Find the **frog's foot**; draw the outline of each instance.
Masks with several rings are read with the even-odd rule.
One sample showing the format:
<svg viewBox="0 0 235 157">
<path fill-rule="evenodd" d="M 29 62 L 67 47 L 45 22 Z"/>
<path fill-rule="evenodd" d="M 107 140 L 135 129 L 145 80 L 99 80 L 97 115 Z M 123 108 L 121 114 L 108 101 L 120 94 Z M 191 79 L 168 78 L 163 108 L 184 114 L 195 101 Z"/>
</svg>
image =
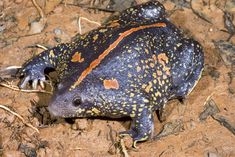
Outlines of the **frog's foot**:
<svg viewBox="0 0 235 157">
<path fill-rule="evenodd" d="M 142 135 L 143 134 L 138 134 L 137 131 L 135 131 L 131 129 L 130 130 L 121 132 L 119 134 L 120 137 L 129 136 L 131 136 L 133 139 L 132 147 L 135 148 L 139 148 L 136 146 L 137 142 L 139 142 L 144 141 L 148 139 L 150 137 L 146 134 Z"/>
<path fill-rule="evenodd" d="M 36 89 L 38 84 L 43 88 L 44 88 L 44 84 L 46 80 L 44 73 L 44 70 L 39 70 L 35 67 L 32 66 L 31 68 L 27 66 L 28 67 L 23 68 L 20 72 L 20 75 L 25 77 L 21 80 L 21 81 L 19 85 L 20 88 L 25 88 L 28 82 L 31 81 L 32 81 L 32 85 L 33 89 Z"/>
<path fill-rule="evenodd" d="M 142 111 L 140 114 L 140 117 L 136 117 L 133 121 L 131 129 L 127 131 L 121 132 L 120 131 L 120 136 L 124 136 L 128 135 L 132 137 L 133 138 L 133 142 L 132 146 L 135 148 L 137 148 L 136 146 L 137 142 L 144 141 L 151 137 L 152 137 L 153 129 L 153 118 L 152 113 L 148 112 L 146 108 L 146 111 Z"/>
</svg>

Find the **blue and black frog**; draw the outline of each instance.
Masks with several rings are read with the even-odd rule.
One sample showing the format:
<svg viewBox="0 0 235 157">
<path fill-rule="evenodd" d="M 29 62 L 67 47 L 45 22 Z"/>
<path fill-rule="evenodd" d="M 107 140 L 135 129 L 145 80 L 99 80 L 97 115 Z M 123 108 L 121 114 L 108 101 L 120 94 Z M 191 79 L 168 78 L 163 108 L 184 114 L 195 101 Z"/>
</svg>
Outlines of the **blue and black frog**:
<svg viewBox="0 0 235 157">
<path fill-rule="evenodd" d="M 60 117 L 87 117 L 102 116 L 115 118 L 124 117 L 131 117 L 132 123 L 130 130 L 120 133 L 130 135 L 133 139 L 134 147 L 138 141 L 143 141 L 151 137 L 153 130 L 153 113 L 164 106 L 168 100 L 180 98 L 184 98 L 189 94 L 200 79 L 204 64 L 204 58 L 203 51 L 199 43 L 192 39 L 185 37 L 176 26 L 166 19 L 165 10 L 164 6 L 157 1 L 152 1 L 129 8 L 120 13 L 118 17 L 108 22 L 102 26 L 86 34 L 81 36 L 74 42 L 59 45 L 47 50 L 25 63 L 21 72 L 24 78 L 19 85 L 23 89 L 30 80 L 35 89 L 38 83 L 42 84 L 45 80 L 45 76 L 44 72 L 46 68 L 52 68 L 58 73 L 59 77 L 58 85 L 55 90 L 51 99 L 48 109 L 51 114 Z"/>
</svg>

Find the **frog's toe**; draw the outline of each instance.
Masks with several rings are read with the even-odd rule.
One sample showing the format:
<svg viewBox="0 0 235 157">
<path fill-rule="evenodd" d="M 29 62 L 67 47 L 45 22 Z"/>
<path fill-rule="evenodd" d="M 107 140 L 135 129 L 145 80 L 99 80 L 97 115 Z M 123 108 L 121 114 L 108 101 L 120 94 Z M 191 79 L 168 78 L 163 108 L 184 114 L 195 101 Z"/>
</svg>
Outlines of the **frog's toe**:
<svg viewBox="0 0 235 157">
<path fill-rule="evenodd" d="M 137 148 L 136 144 L 138 143 L 136 142 L 146 141 L 149 137 L 147 134 L 145 135 L 138 135 L 134 137 L 133 138 L 133 142 L 132 146 L 133 148 Z"/>
<path fill-rule="evenodd" d="M 45 74 L 40 73 L 42 72 L 33 71 L 30 71 L 26 72 L 20 73 L 23 74 L 24 78 L 21 81 L 19 85 L 19 89 L 20 87 L 21 89 L 26 87 L 27 83 L 29 83 L 29 81 L 32 81 L 32 88 L 35 89 L 36 89 L 39 84 L 42 86 L 40 87 L 44 87 L 43 81 L 44 83 L 46 79 L 44 75 Z"/>
<path fill-rule="evenodd" d="M 119 132 L 119 135 L 120 137 L 129 136 L 133 137 L 134 133 L 135 134 L 133 130 L 129 130 L 125 131 Z"/>
<path fill-rule="evenodd" d="M 26 76 L 28 77 L 24 77 L 21 81 L 19 85 L 19 88 L 23 89 L 24 87 L 25 89 L 26 85 L 30 80 L 30 76 Z"/>
</svg>

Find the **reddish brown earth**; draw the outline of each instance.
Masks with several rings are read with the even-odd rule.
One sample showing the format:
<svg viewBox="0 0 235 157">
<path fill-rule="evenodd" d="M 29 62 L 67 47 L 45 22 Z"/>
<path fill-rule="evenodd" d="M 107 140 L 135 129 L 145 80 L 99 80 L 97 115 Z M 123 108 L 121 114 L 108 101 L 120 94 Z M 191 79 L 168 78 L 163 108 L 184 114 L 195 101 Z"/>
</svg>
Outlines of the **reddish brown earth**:
<svg viewBox="0 0 235 157">
<path fill-rule="evenodd" d="M 159 122 L 155 115 L 155 134 L 159 133 L 164 124 L 168 122 L 180 122 L 181 126 L 181 131 L 175 134 L 169 135 L 158 140 L 139 143 L 137 150 L 131 149 L 129 139 L 125 139 L 129 156 L 157 156 L 166 157 L 177 156 L 182 157 L 186 156 L 235 157 L 235 135 L 210 116 L 204 121 L 199 121 L 199 115 L 203 110 L 209 96 L 213 99 L 221 112 L 217 114 L 226 118 L 232 126 L 235 126 L 235 80 L 231 81 L 229 75 L 231 68 L 225 65 L 220 56 L 212 41 L 225 40 L 228 38 L 228 34 L 220 30 L 224 29 L 223 12 L 218 7 L 223 7 L 225 2 L 212 0 L 209 7 L 208 1 L 204 0 L 204 6 L 200 6 L 200 2 L 196 7 L 202 10 L 205 15 L 211 20 L 212 24 L 203 20 L 194 14 L 191 9 L 184 8 L 176 11 L 169 17 L 173 23 L 184 30 L 188 35 L 193 37 L 201 43 L 205 52 L 205 69 L 202 77 L 193 91 L 188 97 L 184 104 L 176 103 L 175 104 L 172 112 L 163 123 Z M 25 126 L 20 120 L 10 113 L 0 108 L 0 156 L 9 157 L 25 156 L 28 152 L 28 156 L 33 156 L 35 150 L 38 156 L 51 156 L 55 157 L 70 156 L 121 156 L 120 152 L 115 153 L 116 148 L 112 144 L 110 132 L 116 141 L 115 131 L 117 132 L 128 129 L 129 122 L 106 119 L 77 119 L 73 125 L 62 120 L 51 125 L 42 124 L 42 120 L 32 115 L 33 99 L 39 106 L 46 106 L 49 98 L 47 94 L 25 93 L 11 90 L 0 86 L 0 104 L 8 107 L 12 110 L 23 116 L 26 121 L 39 129 L 40 133 L 35 132 L 32 128 Z M 73 5 L 66 5 L 62 3 L 56 7 L 52 7 L 51 11 L 46 15 L 46 27 L 42 32 L 32 35 L 28 35 L 31 27 L 30 23 L 40 18 L 39 14 L 30 1 L 24 0 L 4 0 L 0 2 L 0 16 L 0 26 L 4 26 L 4 31 L 0 35 L 0 68 L 12 65 L 21 65 L 34 55 L 42 51 L 41 49 L 29 47 L 36 44 L 51 46 L 58 44 L 54 38 L 61 39 L 61 42 L 68 42 L 79 31 L 78 20 L 80 16 L 88 18 L 90 20 L 101 23 L 110 16 L 110 13 L 99 11 L 89 10 Z M 83 33 L 99 26 L 83 20 L 81 26 Z M 172 10 L 175 4 L 166 0 L 164 4 L 167 10 Z M 230 40 L 235 45 L 235 36 Z M 40 5 L 45 0 L 37 0 Z M 59 33 L 55 34 L 55 29 L 60 29 Z"/>
</svg>

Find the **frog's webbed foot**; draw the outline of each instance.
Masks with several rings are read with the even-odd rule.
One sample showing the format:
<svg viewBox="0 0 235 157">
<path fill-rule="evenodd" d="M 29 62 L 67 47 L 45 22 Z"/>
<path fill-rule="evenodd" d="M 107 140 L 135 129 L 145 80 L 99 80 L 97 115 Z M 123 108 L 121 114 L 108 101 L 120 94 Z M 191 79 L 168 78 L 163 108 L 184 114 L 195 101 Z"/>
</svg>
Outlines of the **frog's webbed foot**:
<svg viewBox="0 0 235 157">
<path fill-rule="evenodd" d="M 128 135 L 132 137 L 133 138 L 133 142 L 132 146 L 135 148 L 137 148 L 136 143 L 142 141 L 144 141 L 151 137 L 153 130 L 153 118 L 152 113 L 148 112 L 146 108 L 146 111 L 144 111 L 142 112 L 140 117 L 136 117 L 133 121 L 132 125 L 130 129 L 131 130 L 120 132 L 119 134 L 121 137 L 124 136 Z"/>
</svg>

